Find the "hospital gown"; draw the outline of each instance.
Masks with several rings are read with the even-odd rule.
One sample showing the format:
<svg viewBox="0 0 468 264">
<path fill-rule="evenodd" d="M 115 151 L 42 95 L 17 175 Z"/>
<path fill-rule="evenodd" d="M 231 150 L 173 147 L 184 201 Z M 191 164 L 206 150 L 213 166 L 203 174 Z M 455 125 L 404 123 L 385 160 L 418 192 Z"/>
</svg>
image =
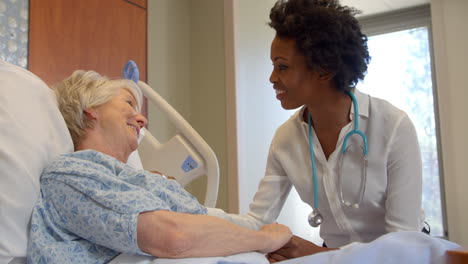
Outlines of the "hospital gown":
<svg viewBox="0 0 468 264">
<path fill-rule="evenodd" d="M 41 195 L 33 211 L 28 249 L 28 263 L 106 263 L 122 252 L 130 254 L 144 254 L 137 246 L 137 218 L 140 212 L 159 210 L 164 210 L 194 214 L 206 214 L 206 209 L 189 193 L 174 180 L 169 180 L 147 171 L 136 170 L 110 156 L 91 150 L 86 150 L 63 155 L 47 167 L 41 177 Z"/>
</svg>

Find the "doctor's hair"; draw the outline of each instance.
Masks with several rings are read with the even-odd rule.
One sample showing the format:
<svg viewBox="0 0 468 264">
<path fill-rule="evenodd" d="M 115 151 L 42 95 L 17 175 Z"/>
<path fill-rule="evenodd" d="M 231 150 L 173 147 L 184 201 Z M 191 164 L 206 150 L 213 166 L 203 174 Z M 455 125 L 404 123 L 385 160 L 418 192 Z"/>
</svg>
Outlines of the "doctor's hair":
<svg viewBox="0 0 468 264">
<path fill-rule="evenodd" d="M 367 36 L 362 33 L 360 25 L 354 16 L 360 12 L 352 7 L 341 6 L 338 0 L 278 0 L 270 11 L 270 21 L 268 25 L 274 29 L 278 38 L 294 39 L 298 49 L 306 58 L 308 68 L 315 71 L 323 71 L 331 73 L 337 89 L 343 91 L 349 90 L 364 78 L 370 58 L 367 45 Z"/>
<path fill-rule="evenodd" d="M 68 129 L 70 133 L 75 147 L 86 137 L 86 131 L 94 126 L 94 122 L 85 114 L 84 110 L 99 106 L 108 102 L 117 95 L 122 88 L 130 91 L 135 98 L 140 111 L 142 98 L 141 90 L 133 81 L 125 79 L 120 79 L 112 80 L 93 71 L 76 70 L 68 77 L 52 87 L 55 92 L 59 109 L 65 120 Z"/>
</svg>

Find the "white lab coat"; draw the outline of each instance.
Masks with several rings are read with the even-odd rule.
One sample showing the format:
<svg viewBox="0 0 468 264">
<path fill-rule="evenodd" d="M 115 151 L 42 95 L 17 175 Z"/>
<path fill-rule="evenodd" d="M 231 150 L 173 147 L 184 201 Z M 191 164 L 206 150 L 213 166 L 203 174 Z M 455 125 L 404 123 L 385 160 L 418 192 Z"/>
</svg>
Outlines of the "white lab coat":
<svg viewBox="0 0 468 264">
<path fill-rule="evenodd" d="M 354 93 L 359 106 L 359 129 L 367 135 L 369 149 L 366 188 L 363 201 L 359 209 L 345 207 L 341 203 L 338 184 L 340 169 L 341 148 L 345 135 L 353 129 L 354 110 L 352 104 L 350 114 L 351 122 L 341 129 L 335 151 L 326 159 L 318 139 L 314 133 L 314 149 L 317 172 L 318 194 L 318 207 L 323 217 L 320 235 L 329 247 L 338 247 L 353 242 L 369 242 L 386 233 L 394 231 L 412 231 L 421 230 L 424 219 L 421 205 L 422 195 L 422 168 L 420 151 L 415 129 L 407 114 L 385 101 L 362 93 L 355 89 Z M 216 215 L 248 228 L 257 229 L 263 224 L 275 222 L 293 185 L 302 200 L 313 207 L 313 185 L 309 149 L 308 126 L 302 119 L 303 107 L 277 129 L 269 151 L 266 172 L 247 214 L 243 215 L 226 214 L 218 209 L 209 209 L 209 214 Z M 342 181 L 344 198 L 353 202 L 358 202 L 361 177 L 360 169 L 362 165 L 356 161 L 347 161 L 346 165 L 357 166 L 353 169 L 345 166 Z M 348 140 L 348 144 L 362 145 L 360 136 L 353 136 Z M 348 153 L 346 158 L 353 157 L 353 153 Z"/>
</svg>

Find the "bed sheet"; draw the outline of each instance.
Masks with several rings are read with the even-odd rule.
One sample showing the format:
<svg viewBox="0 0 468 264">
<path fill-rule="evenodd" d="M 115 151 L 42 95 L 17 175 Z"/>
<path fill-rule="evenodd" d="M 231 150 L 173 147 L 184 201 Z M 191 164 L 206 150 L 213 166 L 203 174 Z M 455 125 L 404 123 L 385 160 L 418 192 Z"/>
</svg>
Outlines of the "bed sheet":
<svg viewBox="0 0 468 264">
<path fill-rule="evenodd" d="M 124 254 L 120 255 L 112 261 L 111 260 L 110 264 L 241 264 L 268 264 L 268 261 L 263 254 L 256 252 L 250 252 L 222 257 L 212 257 L 194 258 L 172 259 L 167 259 L 150 257 L 140 256 L 135 256 Z"/>
<path fill-rule="evenodd" d="M 430 236 L 421 232 L 409 231 L 397 232 L 387 234 L 370 243 L 353 243 L 344 247 L 339 250 L 322 253 L 280 262 L 282 264 L 307 264 L 311 263 L 318 264 L 373 264 L 377 263 L 382 264 L 404 264 L 408 263 L 429 264 L 434 264 L 445 263 L 445 254 L 447 250 L 461 248 L 458 244 L 443 239 Z"/>
<path fill-rule="evenodd" d="M 339 250 L 331 251 L 280 262 L 282 264 L 358 264 L 372 264 L 377 263 L 381 264 L 394 263 L 396 264 L 409 263 L 432 264 L 445 263 L 445 251 L 461 247 L 455 243 L 428 235 L 421 232 L 408 232 L 396 232 L 387 234 L 370 243 L 353 243 L 344 247 Z M 119 256 L 110 263 L 115 264 L 211 264 L 259 264 L 268 263 L 264 255 L 256 252 L 252 252 L 224 257 L 173 259 L 166 259 L 137 256 L 132 256 L 123 254 Z"/>
</svg>

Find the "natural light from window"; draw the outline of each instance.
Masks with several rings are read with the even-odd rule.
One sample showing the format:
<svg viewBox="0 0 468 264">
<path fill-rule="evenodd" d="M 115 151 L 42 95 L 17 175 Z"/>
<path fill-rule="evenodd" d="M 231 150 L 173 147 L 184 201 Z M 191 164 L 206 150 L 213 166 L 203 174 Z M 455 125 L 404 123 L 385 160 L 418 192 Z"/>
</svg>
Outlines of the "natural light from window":
<svg viewBox="0 0 468 264">
<path fill-rule="evenodd" d="M 438 236 L 444 236 L 442 207 L 441 200 L 439 164 L 437 137 L 435 118 L 434 97 L 432 83 L 429 39 L 427 26 L 414 29 L 406 30 L 369 37 L 368 44 L 370 53 L 372 57 L 364 82 L 358 85 L 358 89 L 373 96 L 385 99 L 406 112 L 410 117 L 416 128 L 422 156 L 423 166 L 423 207 L 425 211 L 427 221 L 431 229 L 431 235 Z"/>
</svg>

